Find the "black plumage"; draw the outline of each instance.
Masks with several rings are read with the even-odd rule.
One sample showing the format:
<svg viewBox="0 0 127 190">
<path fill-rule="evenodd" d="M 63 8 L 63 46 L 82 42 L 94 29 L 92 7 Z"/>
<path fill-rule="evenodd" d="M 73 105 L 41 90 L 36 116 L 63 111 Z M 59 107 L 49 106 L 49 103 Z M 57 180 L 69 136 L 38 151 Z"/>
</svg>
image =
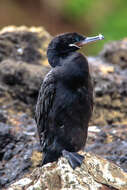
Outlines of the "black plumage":
<svg viewBox="0 0 127 190">
<path fill-rule="evenodd" d="M 50 71 L 46 76 L 41 86 L 37 102 L 35 116 L 38 132 L 43 153 L 43 160 L 42 165 L 51 162 L 56 161 L 62 155 L 67 158 L 72 168 L 81 165 L 83 157 L 77 153 L 80 150 L 85 146 L 87 135 L 88 123 L 90 119 L 92 113 L 93 105 L 93 91 L 92 86 L 87 59 L 80 53 L 76 52 L 81 47 L 86 43 L 104 38 L 100 35 L 92 38 L 87 38 L 79 34 L 75 33 L 66 33 L 55 37 L 48 46 L 47 55 L 49 63 L 52 67 Z"/>
</svg>

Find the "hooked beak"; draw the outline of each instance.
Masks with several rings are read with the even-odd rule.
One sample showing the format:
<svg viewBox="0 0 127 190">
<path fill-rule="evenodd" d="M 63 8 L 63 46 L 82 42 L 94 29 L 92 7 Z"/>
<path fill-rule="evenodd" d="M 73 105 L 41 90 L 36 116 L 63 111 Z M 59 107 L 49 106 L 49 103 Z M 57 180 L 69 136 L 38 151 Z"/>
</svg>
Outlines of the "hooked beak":
<svg viewBox="0 0 127 190">
<path fill-rule="evenodd" d="M 80 48 L 86 44 L 92 42 L 98 41 L 99 40 L 103 40 L 104 38 L 105 37 L 101 34 L 97 35 L 99 36 L 89 37 L 87 37 L 83 40 L 79 42 L 77 42 L 74 44 Z"/>
</svg>

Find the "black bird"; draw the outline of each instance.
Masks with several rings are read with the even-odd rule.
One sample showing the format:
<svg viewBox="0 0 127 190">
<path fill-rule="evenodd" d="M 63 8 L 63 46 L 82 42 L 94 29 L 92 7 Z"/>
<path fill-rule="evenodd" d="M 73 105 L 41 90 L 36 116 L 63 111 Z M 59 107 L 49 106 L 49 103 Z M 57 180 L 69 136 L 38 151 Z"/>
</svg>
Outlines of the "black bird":
<svg viewBox="0 0 127 190">
<path fill-rule="evenodd" d="M 93 105 L 93 91 L 89 71 L 87 59 L 80 53 L 76 52 L 78 50 L 85 44 L 93 41 L 100 40 L 104 38 L 101 34 L 97 36 L 93 37 L 86 37 L 77 33 L 66 33 L 57 36 L 51 41 L 48 47 L 47 54 L 48 60 L 52 68 L 46 76 L 43 81 L 39 94 L 36 107 L 35 118 L 37 125 L 38 132 L 43 153 L 43 158 L 42 165 L 50 162 L 57 161 L 59 157 L 63 155 L 63 156 L 67 158 L 72 168 L 75 169 L 75 167 L 80 166 L 82 162 L 84 157 L 76 153 L 85 146 L 87 135 L 88 123 L 90 119 L 92 113 Z"/>
</svg>

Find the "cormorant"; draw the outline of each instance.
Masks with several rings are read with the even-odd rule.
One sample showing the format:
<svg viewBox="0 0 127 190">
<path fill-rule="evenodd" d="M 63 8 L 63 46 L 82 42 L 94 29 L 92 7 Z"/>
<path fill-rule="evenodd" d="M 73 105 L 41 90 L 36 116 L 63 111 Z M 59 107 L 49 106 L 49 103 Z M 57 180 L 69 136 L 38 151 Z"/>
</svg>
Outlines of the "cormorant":
<svg viewBox="0 0 127 190">
<path fill-rule="evenodd" d="M 69 163 L 74 170 L 76 166 L 80 166 L 82 162 L 84 157 L 76 153 L 85 146 L 87 135 L 88 123 L 90 119 L 92 113 L 93 105 L 93 92 L 91 80 L 89 72 L 88 63 L 86 58 L 81 53 L 77 52 L 84 44 L 98 40 L 105 39 L 101 34 L 97 36 L 93 37 L 86 37 L 77 33 L 66 33 L 57 36 L 51 41 L 48 47 L 47 53 L 48 61 L 52 68 L 49 72 L 44 79 L 42 84 L 40 90 L 37 102 L 35 114 L 35 118 L 37 125 L 38 132 L 43 153 L 43 158 L 42 165 L 50 162 L 57 161 L 60 156 L 62 155 L 68 159 Z"/>
</svg>

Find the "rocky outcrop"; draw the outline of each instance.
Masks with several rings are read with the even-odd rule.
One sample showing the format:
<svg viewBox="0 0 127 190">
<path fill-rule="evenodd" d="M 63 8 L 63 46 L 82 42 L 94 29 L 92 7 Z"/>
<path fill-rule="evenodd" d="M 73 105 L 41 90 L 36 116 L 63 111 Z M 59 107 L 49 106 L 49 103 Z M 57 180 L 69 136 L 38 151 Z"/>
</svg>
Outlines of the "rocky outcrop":
<svg viewBox="0 0 127 190">
<path fill-rule="evenodd" d="M 117 166 L 105 160 L 98 156 L 88 153 L 82 153 L 85 157 L 84 161 L 80 168 L 77 167 L 75 170 L 72 169 L 65 158 L 60 158 L 57 164 L 56 162 L 55 162 L 51 164 L 50 163 L 46 165 L 41 168 L 38 168 L 33 171 L 30 176 L 26 176 L 21 179 L 10 186 L 7 190 L 61 190 L 70 190 L 68 189 L 77 190 L 126 190 L 127 188 L 127 173 L 125 173 Z"/>
<path fill-rule="evenodd" d="M 51 37 L 43 28 L 39 27 L 37 28 L 33 27 L 29 28 L 25 27 L 7 27 L 0 31 L 0 89 L 1 89 L 9 93 L 14 98 L 15 98 L 19 99 L 28 104 L 35 103 L 40 85 L 40 84 L 43 79 L 45 75 L 49 70 L 49 68 L 46 56 L 46 52 L 48 44 L 51 39 Z"/>
<path fill-rule="evenodd" d="M 115 64 L 118 66 L 119 66 L 123 69 L 127 68 L 127 38 L 122 39 L 124 40 L 114 41 L 107 44 L 105 44 L 104 49 L 100 52 L 100 56 L 105 60 L 108 62 Z"/>
<path fill-rule="evenodd" d="M 47 47 L 51 37 L 42 27 L 34 27 L 28 28 L 23 26 L 19 27 L 10 26 L 5 28 L 0 31 L 0 189 L 11 182 L 19 177 L 21 177 L 24 173 L 28 173 L 30 168 L 36 167 L 39 163 L 38 162 L 41 157 L 39 143 L 37 136 L 36 128 L 34 120 L 30 117 L 34 110 L 36 100 L 40 86 L 41 81 L 45 75 L 50 69 L 47 63 L 46 52 Z"/>
</svg>

